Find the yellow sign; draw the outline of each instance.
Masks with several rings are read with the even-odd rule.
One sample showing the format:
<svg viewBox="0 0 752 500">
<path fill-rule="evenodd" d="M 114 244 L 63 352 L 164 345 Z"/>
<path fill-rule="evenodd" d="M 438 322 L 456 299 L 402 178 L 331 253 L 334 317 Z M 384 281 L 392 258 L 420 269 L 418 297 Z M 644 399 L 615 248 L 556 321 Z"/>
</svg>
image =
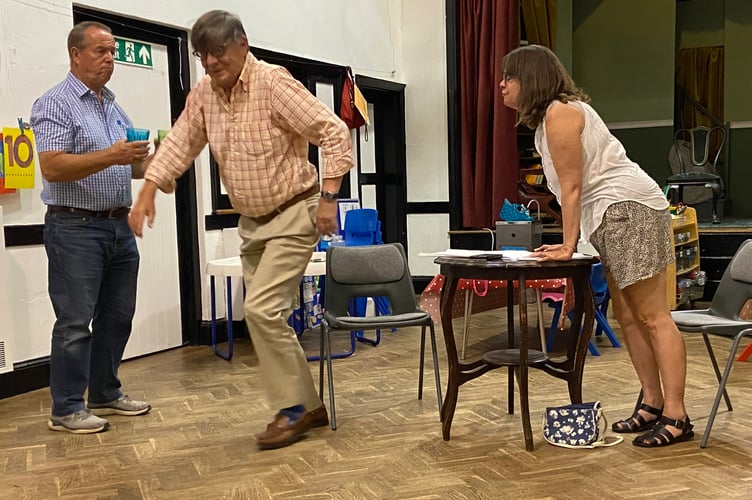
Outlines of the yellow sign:
<svg viewBox="0 0 752 500">
<path fill-rule="evenodd" d="M 33 132 L 28 129 L 22 131 L 18 128 L 3 127 L 2 134 L 4 166 L 4 179 L 6 188 L 34 188 L 34 183 L 35 169 L 34 146 L 35 142 Z"/>
<path fill-rule="evenodd" d="M 366 124 L 370 125 L 368 113 L 368 104 L 358 87 L 354 84 L 354 104 L 357 109 L 365 120 Z"/>
</svg>

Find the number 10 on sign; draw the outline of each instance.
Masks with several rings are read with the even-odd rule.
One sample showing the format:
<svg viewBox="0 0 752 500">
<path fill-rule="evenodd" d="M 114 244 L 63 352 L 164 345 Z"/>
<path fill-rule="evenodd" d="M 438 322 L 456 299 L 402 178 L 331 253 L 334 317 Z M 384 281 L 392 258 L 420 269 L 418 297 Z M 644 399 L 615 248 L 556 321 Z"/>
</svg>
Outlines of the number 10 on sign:
<svg viewBox="0 0 752 500">
<path fill-rule="evenodd" d="M 17 128 L 2 128 L 5 188 L 34 188 L 35 165 L 34 150 L 34 136 L 32 130 L 24 130 L 23 132 Z"/>
</svg>

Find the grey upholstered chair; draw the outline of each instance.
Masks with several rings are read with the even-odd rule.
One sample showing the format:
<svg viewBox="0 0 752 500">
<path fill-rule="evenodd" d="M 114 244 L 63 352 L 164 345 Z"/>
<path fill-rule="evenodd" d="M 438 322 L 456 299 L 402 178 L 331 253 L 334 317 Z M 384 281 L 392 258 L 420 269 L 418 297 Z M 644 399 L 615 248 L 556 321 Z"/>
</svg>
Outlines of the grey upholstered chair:
<svg viewBox="0 0 752 500">
<path fill-rule="evenodd" d="M 328 374 L 328 382 L 331 429 L 336 430 L 336 413 L 335 409 L 331 346 L 331 331 L 370 330 L 395 327 L 421 326 L 420 362 L 418 392 L 418 399 L 422 399 L 426 328 L 429 327 L 438 406 L 441 411 L 442 399 L 434 325 L 430 314 L 419 309 L 403 247 L 398 243 L 351 247 L 343 246 L 330 246 L 327 250 L 324 313 L 321 323 L 319 390 L 323 402 L 324 371 L 325 363 Z M 350 299 L 354 297 L 370 297 L 387 296 L 391 305 L 391 314 L 372 316 L 350 316 L 348 310 Z"/>
<path fill-rule="evenodd" d="M 741 320 L 739 315 L 746 302 L 752 299 L 752 238 L 742 243 L 725 272 L 709 308 L 701 310 L 675 311 L 671 313 L 680 331 L 690 333 L 701 333 L 708 351 L 719 385 L 719 386 L 700 445 L 701 449 L 706 447 L 708 439 L 722 395 L 729 411 L 733 410 L 730 400 L 725 388 L 742 337 L 752 336 L 752 320 Z M 723 374 L 721 375 L 708 335 L 715 335 L 729 338 L 733 341 Z"/>
</svg>

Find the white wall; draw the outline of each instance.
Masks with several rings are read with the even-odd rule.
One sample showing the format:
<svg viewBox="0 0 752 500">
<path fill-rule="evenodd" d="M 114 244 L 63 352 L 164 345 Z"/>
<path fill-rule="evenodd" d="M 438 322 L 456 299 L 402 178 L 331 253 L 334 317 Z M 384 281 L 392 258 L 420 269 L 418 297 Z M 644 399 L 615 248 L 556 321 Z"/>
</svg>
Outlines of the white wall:
<svg viewBox="0 0 752 500">
<path fill-rule="evenodd" d="M 238 14 L 243 20 L 251 45 L 322 61 L 351 66 L 355 73 L 407 83 L 408 201 L 447 201 L 446 81 L 443 0 L 227 0 L 220 5 L 192 0 L 163 0 L 159 2 L 140 0 L 90 0 L 84 3 L 88 7 L 188 30 L 198 16 L 211 8 L 222 8 Z M 63 79 L 68 69 L 65 41 L 72 24 L 72 2 L 65 0 L 30 1 L 26 0 L 0 0 L 0 126 L 14 126 L 17 116 L 28 118 L 33 101 L 50 87 Z M 42 246 L 8 248 L 7 277 L 3 275 L 3 283 L 14 283 L 11 304 L 5 304 L 12 314 L 16 333 L 15 362 L 46 356 L 49 352 L 49 335 L 55 318 L 47 294 L 46 257 Z M 39 198 L 41 180 L 35 189 L 0 196 L 6 225 L 39 224 L 43 222 L 44 207 Z M 236 235 L 231 231 L 213 231 L 199 242 L 202 265 L 208 260 L 229 255 L 236 250 Z M 211 212 L 208 165 L 204 154 L 197 164 L 198 213 L 202 232 L 203 215 Z M 203 318 L 208 319 L 208 285 L 204 275 Z M 421 251 L 421 238 L 410 238 L 411 253 Z M 194 60 L 191 70 L 192 82 L 203 72 Z M 432 270 L 413 274 L 434 274 Z"/>
<path fill-rule="evenodd" d="M 449 201 L 448 176 L 446 29 L 445 25 L 446 9 L 444 0 L 405 0 L 403 4 L 402 19 L 403 72 L 406 89 L 407 187 L 409 202 Z M 434 252 L 444 250 L 449 247 L 449 217 L 445 214 L 414 214 L 408 216 L 408 257 L 413 276 L 433 276 L 439 271 L 432 258 L 418 257 L 419 252 Z"/>
</svg>

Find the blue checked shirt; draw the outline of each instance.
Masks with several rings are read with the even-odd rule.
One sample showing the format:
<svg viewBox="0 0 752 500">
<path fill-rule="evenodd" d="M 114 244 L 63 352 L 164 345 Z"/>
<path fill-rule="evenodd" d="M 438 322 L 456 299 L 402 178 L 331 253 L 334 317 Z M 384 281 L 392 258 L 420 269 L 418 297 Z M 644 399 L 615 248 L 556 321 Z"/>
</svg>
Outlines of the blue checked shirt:
<svg viewBox="0 0 752 500">
<path fill-rule="evenodd" d="M 103 88 L 103 100 L 101 104 L 95 93 L 69 72 L 65 80 L 49 90 L 33 104 L 30 121 L 35 134 L 37 152 L 60 151 L 72 154 L 83 154 L 105 149 L 125 137 L 125 129 L 132 126 L 132 122 L 121 107 L 114 102 L 114 94 L 107 88 Z M 131 165 L 113 165 L 77 181 L 67 182 L 49 182 L 43 178 L 42 201 L 47 205 L 60 205 L 96 211 L 128 206 L 132 204 L 131 185 Z"/>
</svg>

